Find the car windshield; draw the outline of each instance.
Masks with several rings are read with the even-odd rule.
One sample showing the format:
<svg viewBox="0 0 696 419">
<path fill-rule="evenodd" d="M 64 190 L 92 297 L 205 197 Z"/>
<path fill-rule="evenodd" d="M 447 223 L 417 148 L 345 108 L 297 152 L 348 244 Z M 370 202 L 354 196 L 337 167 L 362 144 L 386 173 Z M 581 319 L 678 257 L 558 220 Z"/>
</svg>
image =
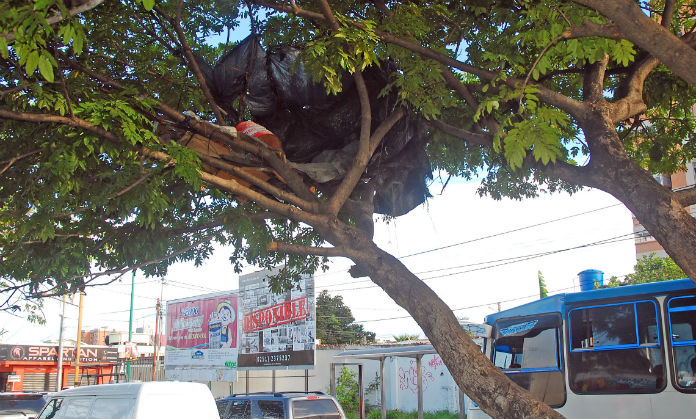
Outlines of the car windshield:
<svg viewBox="0 0 696 419">
<path fill-rule="evenodd" d="M 17 396 L 6 396 L 0 397 L 0 415 L 4 412 L 15 411 L 30 412 L 34 412 L 38 413 L 44 405 L 45 401 L 41 395 L 33 396 L 35 395 L 25 396 L 15 395 Z"/>
</svg>

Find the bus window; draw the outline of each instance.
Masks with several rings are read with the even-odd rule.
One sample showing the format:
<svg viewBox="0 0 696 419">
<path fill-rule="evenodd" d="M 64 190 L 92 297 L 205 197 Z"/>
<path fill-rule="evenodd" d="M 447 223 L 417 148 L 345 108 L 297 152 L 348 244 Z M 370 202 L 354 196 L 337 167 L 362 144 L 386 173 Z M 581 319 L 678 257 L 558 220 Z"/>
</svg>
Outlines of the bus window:
<svg viewBox="0 0 696 419">
<path fill-rule="evenodd" d="M 657 304 L 651 300 L 576 308 L 569 311 L 569 376 L 570 388 L 576 393 L 600 394 L 605 393 L 656 393 L 664 388 L 666 375 L 659 331 Z"/>
<path fill-rule="evenodd" d="M 667 302 L 673 359 L 673 374 L 675 378 L 675 384 L 678 390 L 693 392 L 696 391 L 696 296 L 682 296 L 670 298 Z"/>
<path fill-rule="evenodd" d="M 501 319 L 496 322 L 492 354 L 494 364 L 503 370 L 510 379 L 529 391 L 547 404 L 556 407 L 561 406 L 565 401 L 565 390 L 563 380 L 563 374 L 560 368 L 559 342 L 561 318 L 556 314 L 548 314 L 527 318 L 515 318 Z"/>
</svg>

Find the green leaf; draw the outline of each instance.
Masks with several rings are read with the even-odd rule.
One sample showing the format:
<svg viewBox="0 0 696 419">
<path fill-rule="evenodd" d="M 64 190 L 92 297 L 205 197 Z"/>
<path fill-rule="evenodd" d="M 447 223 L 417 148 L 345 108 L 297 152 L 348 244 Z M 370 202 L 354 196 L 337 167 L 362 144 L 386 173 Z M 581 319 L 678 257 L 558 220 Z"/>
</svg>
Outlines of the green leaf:
<svg viewBox="0 0 696 419">
<path fill-rule="evenodd" d="M 79 54 L 82 52 L 84 40 L 84 34 L 81 30 L 80 32 L 74 31 L 73 36 L 73 49 L 75 53 L 75 54 Z"/>
<path fill-rule="evenodd" d="M 34 73 L 38 66 L 39 62 L 39 52 L 35 50 L 30 53 L 27 58 L 26 66 L 26 71 L 28 75 L 32 75 Z"/>
<path fill-rule="evenodd" d="M 6 38 L 4 36 L 0 35 L 0 55 L 4 58 L 8 58 L 9 56 L 8 46 Z"/>
<path fill-rule="evenodd" d="M 155 0 L 143 0 L 143 5 L 146 10 L 149 11 L 153 9 L 155 4 Z"/>
<path fill-rule="evenodd" d="M 39 70 L 44 79 L 50 82 L 54 82 L 54 76 L 53 67 L 50 61 L 50 59 L 44 56 L 41 56 L 38 64 Z"/>
</svg>

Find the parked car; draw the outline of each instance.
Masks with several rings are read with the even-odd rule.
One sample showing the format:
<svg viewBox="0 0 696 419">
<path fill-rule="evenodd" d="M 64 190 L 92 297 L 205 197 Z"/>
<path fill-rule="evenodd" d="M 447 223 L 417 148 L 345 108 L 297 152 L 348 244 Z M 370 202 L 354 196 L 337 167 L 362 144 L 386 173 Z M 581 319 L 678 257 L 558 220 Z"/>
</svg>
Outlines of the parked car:
<svg viewBox="0 0 696 419">
<path fill-rule="evenodd" d="M 262 393 L 234 394 L 216 401 L 220 419 L 346 419 L 345 413 L 335 397 L 319 392 L 307 393 L 303 392 L 277 392 L 273 393 Z"/>
<path fill-rule="evenodd" d="M 107 384 L 81 387 L 60 391 L 52 395 L 38 417 L 40 419 L 196 419 L 219 419 L 214 398 L 206 385 L 198 383 L 178 382 L 147 382 L 140 383 Z"/>
<path fill-rule="evenodd" d="M 47 402 L 47 397 L 46 393 L 25 393 L 9 392 L 7 393 L 0 393 L 0 419 L 25 419 L 37 415 Z"/>
</svg>

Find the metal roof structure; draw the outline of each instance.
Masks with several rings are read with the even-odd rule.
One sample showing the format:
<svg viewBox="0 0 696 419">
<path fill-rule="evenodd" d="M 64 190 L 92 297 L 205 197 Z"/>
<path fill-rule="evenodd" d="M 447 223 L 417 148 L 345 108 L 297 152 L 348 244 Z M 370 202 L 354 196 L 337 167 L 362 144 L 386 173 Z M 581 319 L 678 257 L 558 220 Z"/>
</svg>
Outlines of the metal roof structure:
<svg viewBox="0 0 696 419">
<path fill-rule="evenodd" d="M 438 353 L 431 344 L 413 344 L 409 345 L 404 345 L 384 346 L 372 349 L 354 350 L 350 350 L 342 352 L 333 357 L 354 360 L 378 360 L 380 363 L 380 387 L 381 418 L 386 419 L 386 393 L 384 384 L 385 366 L 384 360 L 389 357 L 403 357 L 416 358 L 418 409 L 418 419 L 423 419 L 423 393 L 421 360 L 424 355 Z M 362 384 L 362 365 L 358 363 L 359 369 L 360 417 L 364 418 L 364 398 Z M 336 394 L 333 387 L 335 382 L 334 373 L 334 369 L 336 365 L 346 365 L 346 363 L 331 363 L 331 380 L 332 386 L 331 393 Z M 464 412 L 462 406 L 463 394 L 460 390 L 460 417 L 464 417 Z"/>
<path fill-rule="evenodd" d="M 388 357 L 394 356 L 416 358 L 425 354 L 433 354 L 437 353 L 433 346 L 428 344 L 419 344 L 417 345 L 396 345 L 393 347 L 382 347 L 373 349 L 357 350 L 351 350 L 342 352 L 334 356 L 334 358 L 370 359 L 375 360 L 379 360 Z"/>
</svg>

